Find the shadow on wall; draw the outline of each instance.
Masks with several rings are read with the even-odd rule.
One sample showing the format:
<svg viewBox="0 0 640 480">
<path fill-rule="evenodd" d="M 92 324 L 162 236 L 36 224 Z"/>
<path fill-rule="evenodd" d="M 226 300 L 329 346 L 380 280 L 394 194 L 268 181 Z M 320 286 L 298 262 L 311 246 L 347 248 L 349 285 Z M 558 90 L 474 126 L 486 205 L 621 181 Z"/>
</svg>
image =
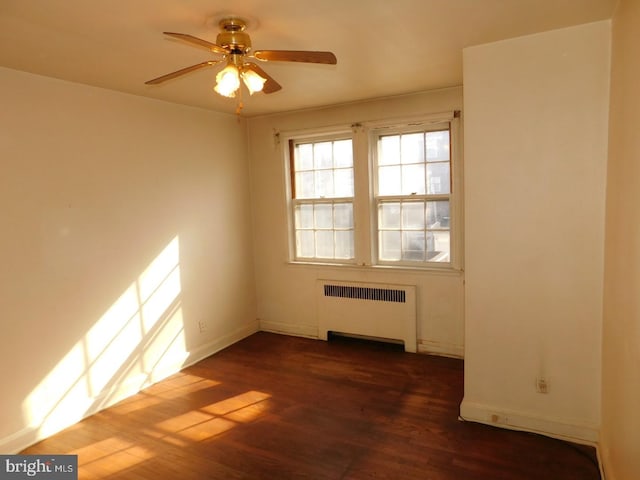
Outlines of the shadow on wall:
<svg viewBox="0 0 640 480">
<path fill-rule="evenodd" d="M 23 412 L 26 422 L 39 438 L 50 435 L 126 396 L 130 395 L 180 369 L 188 356 L 185 340 L 182 312 L 179 236 L 175 236 L 162 251 L 58 363 L 27 397 L 23 403 Z"/>
</svg>

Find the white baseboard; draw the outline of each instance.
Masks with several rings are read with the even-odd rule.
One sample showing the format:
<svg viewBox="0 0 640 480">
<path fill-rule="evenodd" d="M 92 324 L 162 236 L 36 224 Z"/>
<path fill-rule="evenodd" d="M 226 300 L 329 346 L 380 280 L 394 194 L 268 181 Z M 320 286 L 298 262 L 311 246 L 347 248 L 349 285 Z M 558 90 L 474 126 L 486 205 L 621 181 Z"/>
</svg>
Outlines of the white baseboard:
<svg viewBox="0 0 640 480">
<path fill-rule="evenodd" d="M 260 330 L 268 332 L 316 339 L 320 338 L 317 326 L 292 324 L 274 321 L 260 320 Z M 417 352 L 420 353 L 457 358 L 464 358 L 464 347 L 460 345 L 448 344 L 441 342 L 418 340 Z"/>
<path fill-rule="evenodd" d="M 442 356 L 461 359 L 464 358 L 464 346 L 460 345 L 424 340 L 418 340 L 418 352 L 426 354 Z"/>
<path fill-rule="evenodd" d="M 310 325 L 299 325 L 280 322 L 260 320 L 260 330 L 263 331 L 289 335 L 309 338 L 318 339 L 318 327 Z"/>
<path fill-rule="evenodd" d="M 33 427 L 26 427 L 4 438 L 0 439 L 0 452 L 3 454 L 16 454 L 28 446 L 33 444 L 40 440 L 38 437 L 38 429 Z"/>
<path fill-rule="evenodd" d="M 260 322 L 256 320 L 241 327 L 230 333 L 204 345 L 198 347 L 190 352 L 187 358 L 183 363 L 181 368 L 185 368 L 194 364 L 255 333 L 260 330 Z"/>
<path fill-rule="evenodd" d="M 82 418 L 90 416 L 124 399 L 137 393 L 148 386 L 176 373 L 189 366 L 259 331 L 259 321 L 255 320 L 215 340 L 190 351 L 184 362 L 164 367 L 161 371 L 155 371 L 152 381 L 148 376 L 143 374 L 129 378 L 123 383 L 115 386 L 91 399 L 92 408 L 85 412 Z M 16 454 L 48 436 L 42 434 L 39 427 L 26 427 L 6 437 L 0 439 L 0 453 L 9 454 Z M 73 419 L 65 428 L 82 419 Z"/>
<path fill-rule="evenodd" d="M 529 414 L 463 400 L 460 407 L 460 419 L 466 421 L 472 421 L 497 427 L 540 434 L 551 437 L 596 447 L 599 439 L 599 430 L 596 426 L 562 421 L 555 419 L 541 417 Z"/>
<path fill-rule="evenodd" d="M 600 468 L 600 472 L 601 480 L 614 480 L 613 472 L 613 468 L 610 462 L 610 457 L 603 446 L 602 442 L 598 442 L 600 443 L 596 447 L 596 451 L 598 459 L 598 463 Z"/>
</svg>

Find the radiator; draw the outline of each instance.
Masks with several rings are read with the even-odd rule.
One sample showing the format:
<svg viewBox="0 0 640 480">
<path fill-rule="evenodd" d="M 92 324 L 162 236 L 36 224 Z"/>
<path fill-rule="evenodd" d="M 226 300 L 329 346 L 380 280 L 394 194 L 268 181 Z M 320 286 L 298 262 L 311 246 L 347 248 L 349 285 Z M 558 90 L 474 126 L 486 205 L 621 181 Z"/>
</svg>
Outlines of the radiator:
<svg viewBox="0 0 640 480">
<path fill-rule="evenodd" d="M 318 334 L 320 339 L 327 340 L 329 332 L 359 335 L 378 338 L 403 341 L 405 351 L 416 352 L 417 345 L 416 334 L 416 309 L 415 286 L 379 284 L 373 283 L 357 283 L 327 280 L 317 280 L 318 315 Z"/>
</svg>

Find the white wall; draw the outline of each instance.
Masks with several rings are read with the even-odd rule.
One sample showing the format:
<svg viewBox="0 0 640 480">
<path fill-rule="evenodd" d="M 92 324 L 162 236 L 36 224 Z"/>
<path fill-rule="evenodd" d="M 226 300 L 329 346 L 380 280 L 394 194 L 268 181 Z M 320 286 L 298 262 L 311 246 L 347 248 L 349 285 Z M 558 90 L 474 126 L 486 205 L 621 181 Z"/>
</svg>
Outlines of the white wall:
<svg viewBox="0 0 640 480">
<path fill-rule="evenodd" d="M 446 273 L 397 271 L 371 268 L 288 265 L 288 239 L 284 160 L 282 149 L 274 141 L 274 130 L 283 132 L 339 125 L 349 125 L 353 123 L 448 111 L 462 108 L 461 87 L 444 90 L 368 102 L 249 119 L 249 152 L 252 174 L 253 213 L 255 237 L 254 251 L 255 255 L 258 304 L 258 313 L 262 329 L 312 337 L 318 336 L 317 312 L 315 306 L 315 283 L 317 279 L 325 279 L 417 285 L 419 350 L 458 356 L 463 355 L 463 276 L 462 272 Z"/>
<path fill-rule="evenodd" d="M 606 169 L 610 23 L 605 21 L 464 49 L 466 297 L 465 302 L 465 394 L 460 413 L 464 418 L 596 442 L 600 423 L 600 402 L 605 184 Z M 536 393 L 536 378 L 540 375 L 549 381 L 549 393 Z"/>
<path fill-rule="evenodd" d="M 621 0 L 612 21 L 612 68 L 607 204 L 603 349 L 602 436 L 601 441 L 603 462 L 608 480 L 628 480 L 640 478 L 640 417 L 637 410 L 640 405 L 640 377 L 638 373 L 640 362 L 640 207 L 640 137 L 637 132 L 640 121 L 640 93 L 637 85 L 640 74 L 640 57 L 636 54 L 640 43 L 640 0 Z"/>
<path fill-rule="evenodd" d="M 0 239 L 0 378 L 4 379 L 0 404 L 0 451 L 12 452 L 179 369 L 183 363 L 194 361 L 258 329 L 256 321 L 245 125 L 232 116 L 184 107 L 0 68 L 0 217 L 3 223 Z"/>
</svg>

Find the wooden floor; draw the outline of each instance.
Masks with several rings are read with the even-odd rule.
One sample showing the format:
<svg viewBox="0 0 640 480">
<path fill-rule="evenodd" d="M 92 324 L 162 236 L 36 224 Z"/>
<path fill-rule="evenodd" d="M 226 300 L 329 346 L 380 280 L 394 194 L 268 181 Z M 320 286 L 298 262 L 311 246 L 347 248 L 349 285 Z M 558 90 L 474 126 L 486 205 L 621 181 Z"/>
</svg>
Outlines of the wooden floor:
<svg viewBox="0 0 640 480">
<path fill-rule="evenodd" d="M 459 405 L 463 394 L 463 363 L 459 360 L 404 353 L 398 346 L 340 338 L 327 342 L 263 333 L 258 333 L 158 384 L 22 452 L 34 454 L 70 453 L 79 455 L 80 479 L 152 479 L 156 480 L 249 479 L 384 479 L 399 480 L 536 479 L 600 479 L 593 449 L 531 434 L 503 430 L 458 420 Z"/>
</svg>

